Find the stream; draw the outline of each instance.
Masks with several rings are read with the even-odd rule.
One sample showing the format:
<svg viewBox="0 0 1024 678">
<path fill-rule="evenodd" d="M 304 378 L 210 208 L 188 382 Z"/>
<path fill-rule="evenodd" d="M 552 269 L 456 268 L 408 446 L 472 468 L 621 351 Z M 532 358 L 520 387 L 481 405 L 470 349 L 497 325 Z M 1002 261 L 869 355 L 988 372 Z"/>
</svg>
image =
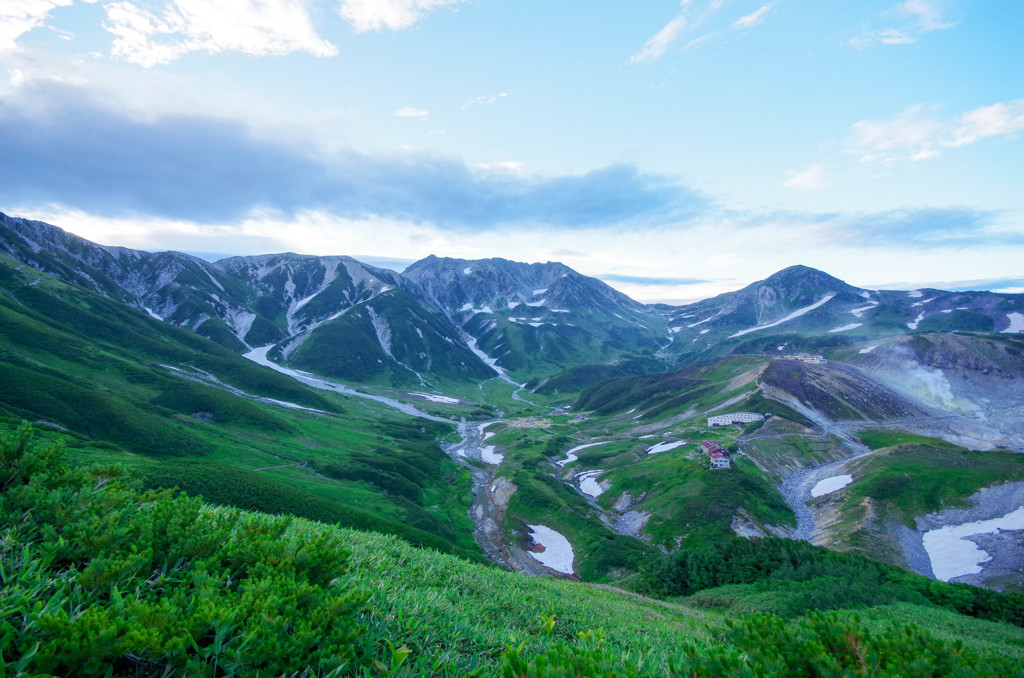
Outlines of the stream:
<svg viewBox="0 0 1024 678">
<path fill-rule="evenodd" d="M 271 361 L 267 356 L 272 345 L 250 350 L 244 357 L 295 379 L 311 387 L 378 402 L 410 416 L 456 425 L 459 438 L 457 442 L 442 445 L 442 450 L 457 464 L 469 470 L 473 483 L 474 498 L 470 511 L 474 526 L 474 538 L 487 557 L 499 565 L 531 575 L 549 574 L 550 572 L 521 548 L 509 541 L 499 521 L 502 509 L 497 500 L 495 477 L 497 466 L 501 459 L 500 455 L 494 455 L 493 448 L 484 445 L 486 438 L 484 430 L 491 422 L 472 423 L 435 416 L 407 403 L 390 398 L 362 392 L 308 373 L 287 368 Z M 498 369 L 503 379 L 519 387 L 512 397 L 517 400 L 533 404 L 517 395 L 524 386 L 514 382 Z M 502 478 L 496 482 L 503 485 L 501 493 L 506 503 L 512 486 Z"/>
<path fill-rule="evenodd" d="M 530 575 L 550 574 L 547 569 L 508 539 L 502 526 L 501 515 L 515 487 L 504 478 L 496 478 L 497 464 L 481 465 L 489 456 L 484 429 L 492 422 L 474 423 L 462 421 L 458 423 L 459 442 L 442 445 L 442 449 L 457 463 L 470 471 L 473 481 L 474 500 L 470 509 L 470 515 L 474 524 L 474 538 L 490 561 L 508 568 Z"/>
</svg>

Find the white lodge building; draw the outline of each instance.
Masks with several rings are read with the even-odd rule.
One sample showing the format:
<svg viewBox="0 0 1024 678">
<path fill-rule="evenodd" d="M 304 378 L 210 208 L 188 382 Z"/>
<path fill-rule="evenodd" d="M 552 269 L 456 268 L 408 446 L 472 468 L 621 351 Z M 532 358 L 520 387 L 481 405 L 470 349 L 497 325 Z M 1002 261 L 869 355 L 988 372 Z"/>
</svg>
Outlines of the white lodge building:
<svg viewBox="0 0 1024 678">
<path fill-rule="evenodd" d="M 707 419 L 707 424 L 711 427 L 726 426 L 735 424 L 740 425 L 764 420 L 764 416 L 760 414 L 748 412 L 738 412 L 734 413 L 712 416 Z"/>
</svg>

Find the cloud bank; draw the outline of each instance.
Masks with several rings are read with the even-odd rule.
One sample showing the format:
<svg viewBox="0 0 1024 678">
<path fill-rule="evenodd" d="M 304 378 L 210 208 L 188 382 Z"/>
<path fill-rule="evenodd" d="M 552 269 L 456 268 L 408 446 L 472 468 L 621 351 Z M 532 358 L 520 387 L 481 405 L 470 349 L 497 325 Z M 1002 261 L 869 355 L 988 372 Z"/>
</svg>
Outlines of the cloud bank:
<svg viewBox="0 0 1024 678">
<path fill-rule="evenodd" d="M 576 175 L 529 177 L 518 173 L 478 171 L 454 159 L 427 154 L 371 155 L 348 151 L 327 155 L 255 137 L 246 124 L 188 114 L 137 120 L 94 99 L 84 90 L 65 84 L 45 82 L 25 85 L 0 102 L 0 157 L 19 159 L 0 164 L 0 199 L 8 203 L 59 204 L 108 216 L 143 214 L 208 223 L 236 220 L 255 210 L 277 211 L 286 215 L 309 209 L 327 210 L 345 218 L 383 217 L 463 229 L 490 228 L 505 224 L 572 228 L 639 220 L 651 223 L 684 220 L 704 210 L 709 202 L 701 195 L 658 175 L 642 173 L 631 165 L 617 164 Z"/>
</svg>

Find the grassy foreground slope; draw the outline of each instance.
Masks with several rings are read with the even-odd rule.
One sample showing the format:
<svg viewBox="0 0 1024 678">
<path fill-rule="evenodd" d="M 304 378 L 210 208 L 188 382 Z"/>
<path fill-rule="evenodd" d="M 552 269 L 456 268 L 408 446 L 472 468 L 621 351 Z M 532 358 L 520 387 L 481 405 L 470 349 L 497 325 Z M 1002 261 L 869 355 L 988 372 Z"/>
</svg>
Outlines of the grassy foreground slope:
<svg viewBox="0 0 1024 678">
<path fill-rule="evenodd" d="M 150 317 L 119 302 L 61 282 L 0 254 L 0 422 L 34 421 L 49 430 L 62 430 L 75 461 L 120 462 L 153 487 L 177 487 L 215 503 L 271 513 L 285 513 L 356 528 L 399 535 L 413 543 L 481 560 L 466 510 L 472 500 L 470 476 L 446 456 L 436 442 L 454 426 L 412 419 L 367 401 L 315 390 L 250 361 L 198 335 Z"/>
<path fill-rule="evenodd" d="M 1017 676 L 1024 648 L 1021 628 L 963 617 L 937 608 L 903 605 L 829 614 L 812 613 L 792 621 L 762 616 L 723 618 L 715 614 L 564 580 L 532 579 L 417 548 L 394 538 L 352 531 L 305 520 L 213 507 L 185 496 L 136 491 L 119 466 L 70 467 L 63 461 L 61 444 L 34 444 L 28 426 L 0 438 L 0 670 L 5 675 L 221 676 L 464 675 L 541 676 Z M 906 625 L 908 616 L 932 628 Z"/>
</svg>

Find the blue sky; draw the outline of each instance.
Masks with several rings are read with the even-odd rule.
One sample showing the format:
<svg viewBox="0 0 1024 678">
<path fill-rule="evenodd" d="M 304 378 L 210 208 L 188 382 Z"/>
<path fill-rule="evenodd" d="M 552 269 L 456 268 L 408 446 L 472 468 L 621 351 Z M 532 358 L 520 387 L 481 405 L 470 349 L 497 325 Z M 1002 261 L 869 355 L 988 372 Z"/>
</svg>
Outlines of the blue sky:
<svg viewBox="0 0 1024 678">
<path fill-rule="evenodd" d="M 1024 1 L 921 0 L 844 2 L 819 0 L 563 0 L 3 0 L 0 17 L 0 211 L 50 222 L 102 244 L 229 255 L 285 251 L 347 255 L 396 267 L 428 255 L 563 262 L 644 301 L 688 301 L 737 288 L 795 263 L 814 266 L 862 287 L 942 287 L 1024 292 Z"/>
</svg>

